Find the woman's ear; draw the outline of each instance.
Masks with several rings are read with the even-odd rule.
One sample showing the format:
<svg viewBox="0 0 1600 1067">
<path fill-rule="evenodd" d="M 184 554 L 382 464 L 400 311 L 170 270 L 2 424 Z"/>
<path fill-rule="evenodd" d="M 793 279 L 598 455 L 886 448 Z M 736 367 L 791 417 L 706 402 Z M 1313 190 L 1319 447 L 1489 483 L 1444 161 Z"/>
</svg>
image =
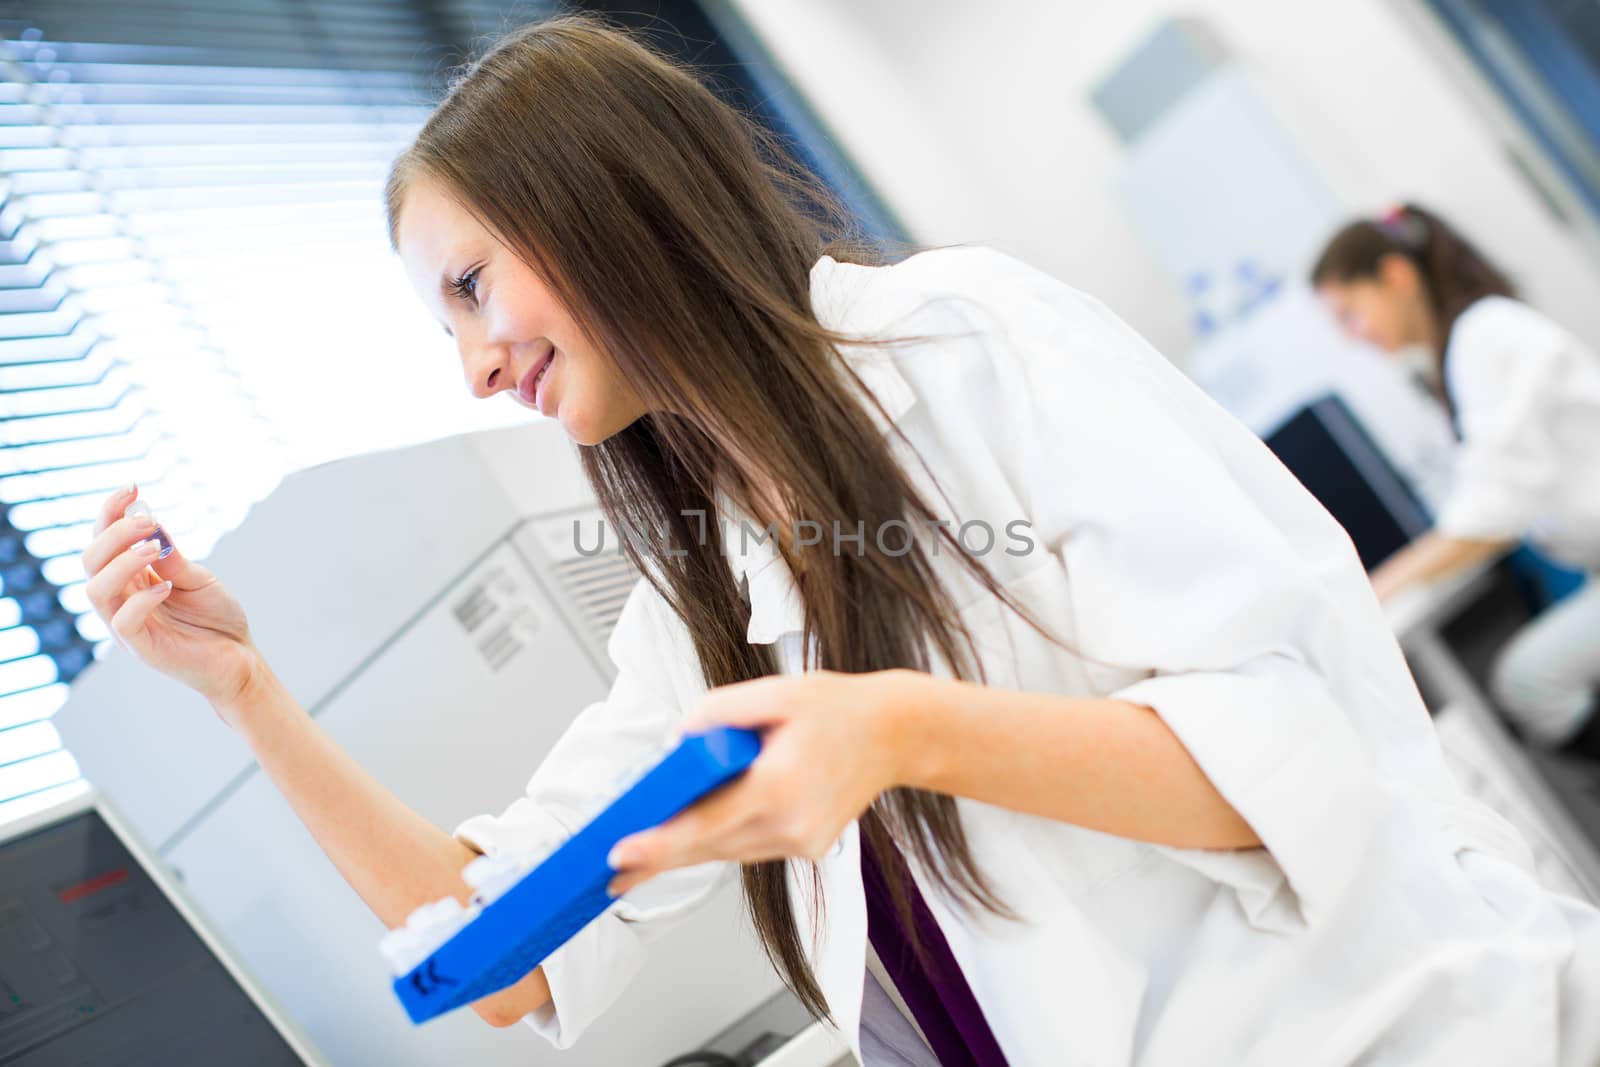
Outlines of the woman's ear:
<svg viewBox="0 0 1600 1067">
<path fill-rule="evenodd" d="M 1414 262 L 1408 257 L 1399 253 L 1390 252 L 1380 258 L 1377 265 L 1377 277 L 1383 288 L 1392 293 L 1409 296 L 1419 293 L 1421 286 L 1421 276 Z"/>
</svg>

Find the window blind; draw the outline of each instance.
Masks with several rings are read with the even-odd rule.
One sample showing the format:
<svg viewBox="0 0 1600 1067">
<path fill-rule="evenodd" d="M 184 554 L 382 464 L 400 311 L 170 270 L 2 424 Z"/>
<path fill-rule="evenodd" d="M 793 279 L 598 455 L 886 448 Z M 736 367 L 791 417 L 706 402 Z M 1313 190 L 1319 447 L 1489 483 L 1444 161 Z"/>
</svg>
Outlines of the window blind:
<svg viewBox="0 0 1600 1067">
<path fill-rule="evenodd" d="M 183 551 L 199 559 L 291 470 L 347 455 L 513 421 L 509 404 L 498 420 L 468 406 L 451 346 L 410 295 L 383 233 L 381 186 L 387 166 L 424 119 L 445 72 L 472 36 L 504 23 L 497 5 L 232 0 L 226 5 L 150 0 L 135 4 L 51 0 L 0 5 L 0 519 L 0 821 L 26 814 L 84 787 L 49 720 L 74 677 L 115 643 L 87 602 L 81 559 L 99 504 L 116 487 L 133 480 Z"/>
</svg>

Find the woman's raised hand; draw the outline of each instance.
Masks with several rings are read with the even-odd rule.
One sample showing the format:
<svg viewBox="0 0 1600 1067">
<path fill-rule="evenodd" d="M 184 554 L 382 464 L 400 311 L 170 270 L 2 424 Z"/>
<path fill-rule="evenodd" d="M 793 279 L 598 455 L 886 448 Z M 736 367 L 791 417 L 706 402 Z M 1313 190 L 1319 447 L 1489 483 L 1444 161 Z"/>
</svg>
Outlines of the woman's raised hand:
<svg viewBox="0 0 1600 1067">
<path fill-rule="evenodd" d="M 260 663 L 242 607 L 208 568 L 186 558 L 176 544 L 166 559 L 157 559 L 159 545 L 153 535 L 158 521 L 151 517 L 124 514 L 138 493 L 131 485 L 107 497 L 97 517 L 92 540 L 82 554 L 88 600 L 118 641 L 148 665 L 196 690 L 220 710 L 246 689 Z"/>
</svg>

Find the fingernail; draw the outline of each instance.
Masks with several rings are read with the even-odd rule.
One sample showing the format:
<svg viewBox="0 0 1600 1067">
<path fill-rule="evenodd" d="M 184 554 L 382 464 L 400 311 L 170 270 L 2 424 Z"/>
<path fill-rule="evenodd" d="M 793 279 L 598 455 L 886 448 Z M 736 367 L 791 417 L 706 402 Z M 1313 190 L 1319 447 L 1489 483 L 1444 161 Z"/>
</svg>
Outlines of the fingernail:
<svg viewBox="0 0 1600 1067">
<path fill-rule="evenodd" d="M 119 491 L 120 495 L 125 496 L 133 494 L 137 488 L 135 483 L 128 483 Z"/>
<path fill-rule="evenodd" d="M 172 585 L 172 580 L 169 579 L 161 583 L 154 588 L 158 589 L 161 592 L 165 592 L 171 589 Z"/>
<path fill-rule="evenodd" d="M 162 549 L 159 558 L 165 559 L 174 550 L 171 540 L 155 518 L 148 504 L 141 500 L 130 504 L 124 514 L 137 518 L 140 528 L 153 528 L 156 539 L 160 542 Z"/>
<path fill-rule="evenodd" d="M 611 849 L 607 859 L 608 865 L 614 870 L 620 870 L 634 859 L 633 850 L 620 843 Z"/>
</svg>

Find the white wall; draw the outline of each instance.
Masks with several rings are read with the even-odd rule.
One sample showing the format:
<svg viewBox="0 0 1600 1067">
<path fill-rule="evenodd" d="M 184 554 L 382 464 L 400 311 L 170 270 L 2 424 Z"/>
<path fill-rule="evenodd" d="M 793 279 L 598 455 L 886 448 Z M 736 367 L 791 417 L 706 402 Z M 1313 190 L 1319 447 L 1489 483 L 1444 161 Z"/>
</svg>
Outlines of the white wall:
<svg viewBox="0 0 1600 1067">
<path fill-rule="evenodd" d="M 1122 150 L 1086 94 L 1163 17 L 1189 13 L 1206 17 L 1254 73 L 1269 99 L 1352 211 L 1374 212 L 1398 197 L 1418 199 L 1453 219 L 1521 282 L 1529 299 L 1592 340 L 1600 343 L 1600 269 L 1579 241 L 1551 218 L 1514 171 L 1476 100 L 1449 76 L 1433 43 L 1417 33 L 1413 0 L 1118 0 L 990 0 L 982 5 L 945 0 L 732 0 L 774 56 L 921 243 L 976 241 L 993 244 L 1099 296 L 1172 355 L 1190 343 L 1184 301 L 1141 246 L 1111 197 L 1110 183 Z"/>
</svg>

